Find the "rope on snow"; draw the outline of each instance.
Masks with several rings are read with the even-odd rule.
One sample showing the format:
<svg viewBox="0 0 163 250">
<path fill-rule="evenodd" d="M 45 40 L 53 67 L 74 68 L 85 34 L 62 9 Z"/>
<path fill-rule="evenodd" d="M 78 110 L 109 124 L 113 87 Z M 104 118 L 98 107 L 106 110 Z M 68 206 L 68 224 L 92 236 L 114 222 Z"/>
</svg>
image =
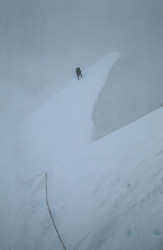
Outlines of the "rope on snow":
<svg viewBox="0 0 163 250">
<path fill-rule="evenodd" d="M 59 232 L 53 218 L 51 210 L 49 205 L 48 198 L 48 184 L 47 173 L 45 173 L 46 187 L 46 202 L 50 216 L 54 227 L 60 241 L 62 245 L 64 250 L 66 250 L 66 248 L 63 242 Z"/>
</svg>

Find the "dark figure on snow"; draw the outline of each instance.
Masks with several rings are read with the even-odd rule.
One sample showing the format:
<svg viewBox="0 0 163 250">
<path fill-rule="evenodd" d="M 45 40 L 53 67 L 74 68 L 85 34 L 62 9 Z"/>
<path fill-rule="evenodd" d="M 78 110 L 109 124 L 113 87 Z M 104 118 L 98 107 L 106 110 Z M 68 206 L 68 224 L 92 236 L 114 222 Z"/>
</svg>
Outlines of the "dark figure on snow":
<svg viewBox="0 0 163 250">
<path fill-rule="evenodd" d="M 80 67 L 77 67 L 76 70 L 76 72 L 78 80 L 79 80 L 79 78 L 80 76 L 82 79 L 82 75 Z"/>
</svg>

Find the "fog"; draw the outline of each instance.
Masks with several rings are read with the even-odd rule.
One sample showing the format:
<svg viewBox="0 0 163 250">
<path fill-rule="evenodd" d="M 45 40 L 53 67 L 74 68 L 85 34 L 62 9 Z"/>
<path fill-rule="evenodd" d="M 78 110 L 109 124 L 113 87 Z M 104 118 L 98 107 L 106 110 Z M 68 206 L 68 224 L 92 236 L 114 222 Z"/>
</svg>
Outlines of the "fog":
<svg viewBox="0 0 163 250">
<path fill-rule="evenodd" d="M 81 1 L 77 0 L 68 1 L 64 0 L 28 0 L 0 0 L 0 15 L 1 19 L 0 26 L 0 36 L 1 40 L 0 47 L 1 54 L 0 65 L 0 80 L 1 92 L 0 92 L 2 115 L 7 115 L 8 121 L 4 120 L 5 126 L 14 119 L 19 125 L 22 119 L 42 105 L 59 89 L 66 85 L 75 77 L 75 69 L 77 65 L 84 71 L 99 58 L 107 53 L 117 51 L 123 56 L 135 56 L 137 60 L 134 67 L 135 73 L 143 84 L 147 84 L 149 81 L 153 84 L 162 85 L 163 79 L 163 74 L 162 72 L 163 64 L 162 60 L 163 56 L 163 2 L 160 0 L 127 0 L 121 1 L 107 0 L 95 1 L 85 0 Z M 8 114 L 14 114 L 14 117 Z"/>
<path fill-rule="evenodd" d="M 159 0 L 154 1 L 148 0 L 139 1 L 127 0 L 109 1 L 105 0 L 99 1 L 94 1 L 86 0 L 82 1 L 74 0 L 69 1 L 61 0 L 49 1 L 37 0 L 32 1 L 20 0 L 13 1 L 9 0 L 1 1 L 1 9 L 0 7 L 1 23 L 1 83 L 10 86 L 18 86 L 21 90 L 31 94 L 35 94 L 47 87 L 54 89 L 59 88 L 70 81 L 75 76 L 74 71 L 76 66 L 80 65 L 83 70 L 93 63 L 96 59 L 109 52 L 118 51 L 123 55 L 138 54 L 142 56 L 142 66 L 144 69 L 144 74 L 148 74 L 152 69 L 154 76 L 158 75 L 158 80 L 162 80 L 159 73 L 162 68 L 162 47 L 163 33 L 162 29 L 163 21 L 162 13 L 163 9 L 163 3 Z"/>
<path fill-rule="evenodd" d="M 80 66 L 83 72 L 93 63 L 99 58 L 107 53 L 116 51 L 120 53 L 122 57 L 136 58 L 132 76 L 138 76 L 137 82 L 148 86 L 149 81 L 155 87 L 162 85 L 163 79 L 163 28 L 163 4 L 162 0 L 100 0 L 82 0 L 84 1 L 74 0 L 69 1 L 63 0 L 49 0 L 45 2 L 44 0 L 0 0 L 0 37 L 1 41 L 0 46 L 1 55 L 0 62 L 0 86 L 1 114 L 2 138 L 9 134 L 9 130 L 13 134 L 14 126 L 17 131 L 18 126 L 32 113 L 52 97 L 53 94 L 76 77 L 75 72 L 76 66 Z"/>
<path fill-rule="evenodd" d="M 21 124 L 25 122 L 26 118 L 34 112 L 55 94 L 54 93 L 67 84 L 76 77 L 75 72 L 76 66 L 80 66 L 83 72 L 93 63 L 99 58 L 107 53 L 116 51 L 120 52 L 121 56 L 135 58 L 137 59 L 132 75 L 138 75 L 141 83 L 148 86 L 149 82 L 157 87 L 163 84 L 163 65 L 162 61 L 163 55 L 163 4 L 162 0 L 86 0 L 81 1 L 77 0 L 73 0 L 69 1 L 65 0 L 0 0 L 0 37 L 1 41 L 0 46 L 1 55 L 0 60 L 0 96 L 1 106 L 0 110 L 1 120 L 0 126 L 1 146 L 1 196 L 3 201 L 1 212 L 1 225 L 4 225 L 1 232 L 2 237 L 7 237 L 11 232 L 5 230 L 5 221 L 7 217 L 11 215 L 6 208 L 11 209 L 12 201 L 7 198 L 12 196 L 14 181 L 13 170 L 20 164 L 19 159 L 21 152 Z M 6 224 L 6 228 L 12 230 L 12 226 Z M 12 219 L 9 220 L 12 225 Z"/>
</svg>

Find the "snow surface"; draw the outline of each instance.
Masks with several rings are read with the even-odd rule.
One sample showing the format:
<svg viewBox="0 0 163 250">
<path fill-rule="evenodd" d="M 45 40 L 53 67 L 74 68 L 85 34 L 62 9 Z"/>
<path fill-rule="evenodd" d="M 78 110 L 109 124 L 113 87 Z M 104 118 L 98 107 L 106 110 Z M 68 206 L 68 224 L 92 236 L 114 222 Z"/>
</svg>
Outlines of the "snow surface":
<svg viewBox="0 0 163 250">
<path fill-rule="evenodd" d="M 100 91 L 106 82 L 120 56 L 119 53 L 113 53 L 104 57 L 87 70 L 80 81 L 74 80 L 36 112 L 28 116 L 21 125 L 18 140 L 21 149 L 16 166 L 16 186 L 14 207 L 12 209 L 14 216 L 14 232 L 12 242 L 4 242 L 4 249 L 28 250 L 63 249 L 55 231 L 47 208 L 45 192 L 46 188 L 45 173 L 48 173 L 48 198 L 52 213 L 63 241 L 67 249 L 94 250 L 102 249 L 121 250 L 137 249 L 150 250 L 163 250 L 163 215 L 162 211 L 163 197 L 163 107 L 128 125 L 109 134 L 103 138 L 94 142 L 93 137 L 94 129 L 92 119 L 92 114 Z"/>
<path fill-rule="evenodd" d="M 105 84 L 98 97 L 92 116 L 95 126 L 94 139 L 98 139 L 117 129 L 118 129 L 155 110 L 163 105 L 163 84 L 156 80 L 152 81 L 150 78 L 146 80 L 149 76 L 142 72 L 144 70 L 139 59 L 138 55 L 131 55 L 129 56 L 121 56 L 108 76 L 107 80 Z M 143 83 L 141 78 L 143 75 Z"/>
<path fill-rule="evenodd" d="M 48 197 L 53 215 L 67 249 L 93 249 L 126 250 L 131 249 L 163 250 L 162 205 L 162 141 L 163 69 L 163 0 L 91 0 L 66 0 L 6 0 L 1 2 L 0 14 L 1 18 L 0 27 L 1 44 L 0 73 L 0 167 L 0 249 L 5 250 L 62 249 L 50 218 L 45 200 L 45 172 L 48 173 Z M 81 81 L 73 80 L 76 66 L 81 66 L 84 77 Z M 103 56 L 114 51 L 119 51 L 99 60 Z M 62 86 L 68 86 L 62 90 Z"/>
</svg>

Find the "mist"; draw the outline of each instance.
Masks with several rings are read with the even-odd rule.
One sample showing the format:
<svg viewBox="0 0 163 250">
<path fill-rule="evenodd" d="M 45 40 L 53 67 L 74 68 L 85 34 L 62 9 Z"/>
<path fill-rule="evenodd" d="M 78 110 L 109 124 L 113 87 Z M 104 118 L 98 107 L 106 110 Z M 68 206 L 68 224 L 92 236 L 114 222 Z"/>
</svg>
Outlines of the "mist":
<svg viewBox="0 0 163 250">
<path fill-rule="evenodd" d="M 7 199 L 8 196 L 12 197 L 12 188 L 15 184 L 15 178 L 16 166 L 21 165 L 19 158 L 21 151 L 22 144 L 21 139 L 21 126 L 25 123 L 26 119 L 34 113 L 58 91 L 65 86 L 76 77 L 75 72 L 75 67 L 80 66 L 83 72 L 93 63 L 98 59 L 107 53 L 118 52 L 125 58 L 135 58 L 135 63 L 132 67 L 132 72 L 126 80 L 131 80 L 133 76 L 140 76 L 135 82 L 147 86 L 152 85 L 157 88 L 162 85 L 163 79 L 163 59 L 163 2 L 160 0 L 100 0 L 82 0 L 84 1 L 74 0 L 69 1 L 63 0 L 50 0 L 46 1 L 42 0 L 0 0 L 0 36 L 1 40 L 0 47 L 1 54 L 0 65 L 0 93 L 1 107 L 0 111 L 1 119 L 0 129 L 1 143 L 1 196 L 4 202 L 1 211 L 2 218 L 1 225 L 3 225 L 7 216 L 11 216 L 10 212 L 6 208 L 10 209 L 13 201 Z M 5 225 L 0 233 L 5 237 L 9 231 L 5 232 Z M 121 81 L 120 77 L 116 78 L 112 76 L 112 82 Z M 12 231 L 12 226 L 6 225 L 6 227 Z M 128 66 L 124 65 L 129 69 L 131 68 L 130 61 Z M 9 220 L 12 225 L 12 218 Z M 10 182 L 10 186 L 6 185 Z"/>
<path fill-rule="evenodd" d="M 141 56 L 141 63 L 145 75 L 151 74 L 151 67 L 153 79 L 157 74 L 159 82 L 162 80 L 160 72 L 162 68 L 162 56 L 163 52 L 162 48 L 163 30 L 162 32 L 163 19 L 162 15 L 163 7 L 162 1 L 146 1 L 133 1 L 129 0 L 121 1 L 88 1 L 90 0 L 79 1 L 71 0 L 70 2 L 64 1 L 53 1 L 49 0 L 46 2 L 41 0 L 29 1 L 20 0 L 12 1 L 1 1 L 1 50 L 2 54 L 1 61 L 1 83 L 10 86 L 15 86 L 28 93 L 35 94 L 48 87 L 54 89 L 59 88 L 66 84 L 75 77 L 75 67 L 80 65 L 83 70 L 93 63 L 98 58 L 109 52 L 117 51 L 124 55 L 128 55 L 135 54 Z"/>
<path fill-rule="evenodd" d="M 72 0 L 68 2 L 64 0 L 47 1 L 39 0 L 29 1 L 23 0 L 7 1 L 1 1 L 0 16 L 1 16 L 0 29 L 1 42 L 0 47 L 1 52 L 0 69 L 0 87 L 6 90 L 0 92 L 3 100 L 3 92 L 5 91 L 8 101 L 2 103 L 2 110 L 7 109 L 7 113 L 12 108 L 24 114 L 32 112 L 53 96 L 53 94 L 71 81 L 75 77 L 75 67 L 80 66 L 83 72 L 95 61 L 107 53 L 117 51 L 123 56 L 135 56 L 137 60 L 135 67 L 135 73 L 139 75 L 139 79 L 146 85 L 149 81 L 158 84 L 162 84 L 163 78 L 162 70 L 163 66 L 162 57 L 163 59 L 163 18 L 162 14 L 163 10 L 163 4 L 161 0 L 150 0 L 136 1 L 132 0 L 116 1 L 111 0 L 93 1 L 88 0 L 80 1 Z"/>
</svg>

